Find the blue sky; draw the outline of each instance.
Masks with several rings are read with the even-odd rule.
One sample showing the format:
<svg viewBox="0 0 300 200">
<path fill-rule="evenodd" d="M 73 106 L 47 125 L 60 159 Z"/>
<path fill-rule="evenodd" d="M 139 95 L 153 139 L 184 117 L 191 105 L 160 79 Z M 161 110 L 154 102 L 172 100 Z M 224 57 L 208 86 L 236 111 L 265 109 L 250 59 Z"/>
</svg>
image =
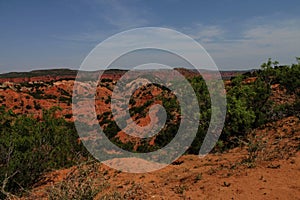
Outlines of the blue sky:
<svg viewBox="0 0 300 200">
<path fill-rule="evenodd" d="M 300 56 L 300 1 L 279 1 L 271 0 L 261 1 L 255 0 L 247 2 L 238 0 L 204 1 L 155 0 L 151 1 L 131 0 L 115 1 L 93 0 L 89 1 L 79 0 L 61 0 L 53 1 L 39 0 L 11 1 L 0 0 L 0 73 L 12 71 L 27 71 L 35 69 L 56 68 L 78 68 L 83 60 L 94 47 L 100 42 L 112 35 L 132 28 L 154 26 L 174 29 L 188 35 L 200 43 L 212 57 L 221 70 L 238 69 L 248 69 L 257 67 L 268 58 L 271 57 L 283 64 L 290 64 L 295 61 L 295 56 Z"/>
</svg>

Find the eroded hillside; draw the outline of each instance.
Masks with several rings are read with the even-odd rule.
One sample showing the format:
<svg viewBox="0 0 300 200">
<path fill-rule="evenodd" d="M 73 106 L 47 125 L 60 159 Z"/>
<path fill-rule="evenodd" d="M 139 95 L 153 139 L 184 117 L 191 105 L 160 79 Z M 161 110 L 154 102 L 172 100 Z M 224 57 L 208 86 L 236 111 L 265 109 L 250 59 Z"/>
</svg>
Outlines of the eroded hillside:
<svg viewBox="0 0 300 200">
<path fill-rule="evenodd" d="M 158 171 L 142 174 L 132 174 L 114 170 L 92 159 L 82 145 L 81 140 L 91 140 L 91 137 L 79 138 L 72 122 L 79 120 L 72 115 L 72 104 L 83 103 L 79 108 L 84 110 L 85 102 L 72 99 L 74 80 L 63 80 L 16 82 L 3 82 L 0 87 L 1 121 L 1 137 L 0 146 L 3 150 L 1 156 L 1 167 L 2 192 L 6 197 L 17 198 L 14 194 L 26 199 L 67 199 L 71 198 L 98 199 L 251 199 L 297 199 L 300 194 L 300 186 L 297 178 L 300 174 L 299 161 L 300 140 L 299 105 L 299 65 L 278 67 L 266 62 L 262 71 L 238 76 L 225 82 L 227 99 L 227 111 L 225 124 L 222 134 L 213 151 L 203 159 L 197 156 L 208 126 L 211 114 L 209 96 L 204 80 L 199 76 L 187 76 L 198 97 L 201 118 L 196 138 L 184 155 L 169 166 Z M 160 133 L 145 139 L 129 136 L 116 125 L 111 109 L 111 95 L 120 77 L 104 77 L 100 82 L 81 81 L 77 89 L 83 100 L 94 99 L 97 121 L 104 130 L 107 137 L 118 146 L 131 152 L 149 152 L 157 150 L 170 142 L 176 133 L 181 119 L 180 104 L 171 90 L 154 84 L 146 84 L 138 88 L 130 97 L 128 108 L 132 121 L 142 127 L 150 123 L 149 109 L 152 105 L 159 104 L 166 108 L 167 122 Z M 43 165 L 40 171 L 35 163 L 41 155 L 46 163 L 52 166 Z M 139 161 L 132 158 L 126 158 L 128 168 L 133 168 Z M 22 174 L 17 172 L 32 170 L 37 173 L 34 179 L 30 173 Z M 31 165 L 19 167 L 18 163 L 25 163 L 32 159 Z M 17 144 L 7 143 L 5 138 L 12 138 Z M 152 115 L 152 120 L 159 121 L 156 111 Z M 92 94 L 91 86 L 96 86 L 96 95 Z M 159 72 L 160 78 L 171 76 Z M 84 124 L 93 127 L 90 121 L 83 121 Z M 131 124 L 126 120 L 126 127 L 130 128 Z M 53 106 L 61 109 L 50 111 Z M 30 182 L 22 182 L 26 176 Z M 19 187 L 21 182 L 27 189 Z M 144 160 L 145 164 L 151 165 L 148 160 Z M 118 162 L 118 160 L 112 160 L 108 162 Z M 26 143 L 36 145 L 31 147 Z M 9 174 L 5 171 L 10 169 Z"/>
</svg>

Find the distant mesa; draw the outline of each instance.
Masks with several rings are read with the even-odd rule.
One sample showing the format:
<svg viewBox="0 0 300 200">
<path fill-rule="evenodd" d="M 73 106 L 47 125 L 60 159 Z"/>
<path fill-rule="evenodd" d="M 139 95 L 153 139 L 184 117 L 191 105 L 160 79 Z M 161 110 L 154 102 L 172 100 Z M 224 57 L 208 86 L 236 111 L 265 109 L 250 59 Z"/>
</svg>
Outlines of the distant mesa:
<svg viewBox="0 0 300 200">
<path fill-rule="evenodd" d="M 12 72 L 1 74 L 0 75 L 0 83 L 9 82 L 19 83 L 26 82 L 39 82 L 41 81 L 46 82 L 64 80 L 75 80 L 76 76 L 77 76 L 78 70 L 64 69 L 49 69 L 47 70 L 35 70 L 28 72 Z M 121 76 L 121 74 L 125 73 L 124 70 L 119 70 L 115 69 L 117 70 L 111 70 L 105 71 L 103 78 L 108 78 L 115 79 Z"/>
<path fill-rule="evenodd" d="M 12 72 L 1 74 L 0 75 L 0 83 L 9 82 L 19 83 L 26 82 L 39 82 L 41 81 L 46 82 L 64 80 L 75 80 L 76 76 L 77 76 L 78 70 L 66 69 L 49 69 L 47 70 L 35 70 L 28 72 Z M 107 70 L 103 73 L 102 78 L 106 78 L 116 80 L 120 78 L 127 70 L 113 69 L 109 69 L 111 70 Z M 251 70 L 243 71 L 221 71 L 220 73 L 223 79 L 227 80 L 239 74 L 242 74 L 250 71 Z M 176 70 L 186 77 L 192 77 L 197 76 L 200 74 L 195 70 L 183 68 L 175 68 L 175 70 Z M 94 72 L 90 72 L 88 73 L 92 73 Z"/>
</svg>

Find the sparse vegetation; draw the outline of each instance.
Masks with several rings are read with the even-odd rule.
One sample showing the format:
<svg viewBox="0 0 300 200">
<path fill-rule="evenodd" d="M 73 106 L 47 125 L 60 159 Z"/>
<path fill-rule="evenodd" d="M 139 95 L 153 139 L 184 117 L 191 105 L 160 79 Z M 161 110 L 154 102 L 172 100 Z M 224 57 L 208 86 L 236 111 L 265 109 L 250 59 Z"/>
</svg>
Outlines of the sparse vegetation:
<svg viewBox="0 0 300 200">
<path fill-rule="evenodd" d="M 48 199 L 51 200 L 61 200 L 76 199 L 93 200 L 96 195 L 104 189 L 109 186 L 102 175 L 98 171 L 99 164 L 94 161 L 91 163 L 83 163 L 73 168 L 67 175 L 64 180 L 52 186 L 47 189 Z"/>
<path fill-rule="evenodd" d="M 64 180 L 48 189 L 48 199 L 92 199 L 100 191 L 105 188 L 106 180 L 101 180 L 87 179 L 86 174 L 97 169 L 77 164 L 88 159 L 89 154 L 78 140 L 78 136 L 73 122 L 67 122 L 62 118 L 55 116 L 56 109 L 44 110 L 41 119 L 15 113 L 7 107 L 8 97 L 1 94 L 0 125 L 0 185 L 2 189 L 0 193 L 0 199 L 17 195 L 25 195 L 35 183 L 39 182 L 44 174 L 53 170 L 73 166 L 78 166 Z M 243 146 L 247 152 L 247 156 L 242 160 L 240 164 L 249 168 L 255 167 L 259 156 L 265 156 L 261 160 L 270 160 L 275 152 L 281 158 L 285 158 L 276 149 L 271 152 L 264 152 L 269 142 L 252 131 L 259 128 L 263 129 L 268 123 L 292 116 L 300 118 L 300 61 L 297 57 L 297 63 L 290 66 L 282 66 L 270 59 L 262 65 L 260 70 L 235 77 L 226 85 L 227 97 L 227 109 L 226 122 L 221 136 L 214 150 L 216 152 L 226 151 L 234 147 Z M 136 121 L 147 117 L 149 107 L 156 102 L 161 102 L 167 113 L 167 121 L 160 133 L 151 138 L 136 140 L 129 139 L 125 144 L 116 136 L 121 131 L 113 119 L 111 112 L 106 111 L 97 115 L 98 120 L 106 135 L 113 143 L 126 150 L 134 152 L 150 152 L 167 145 L 177 133 L 180 122 L 180 103 L 172 93 L 165 88 L 154 85 L 142 86 L 130 100 L 130 115 Z M 201 120 L 196 137 L 186 153 L 191 154 L 198 154 L 209 124 L 211 113 L 209 94 L 204 80 L 200 76 L 188 79 L 195 91 L 199 102 Z M 71 104 L 71 96 L 66 90 L 58 89 L 61 95 L 45 93 L 44 84 L 37 84 L 21 83 L 20 87 L 28 87 L 23 100 L 20 97 L 20 104 L 14 97 L 11 101 L 17 104 L 9 107 L 15 109 L 21 109 L 25 107 L 28 113 L 43 109 L 39 99 L 50 99 Z M 124 193 L 115 191 L 104 195 L 99 199 L 118 199 L 131 198 L 144 192 L 141 185 L 135 183 Z M 274 102 L 274 85 L 279 85 L 280 89 L 292 97 L 288 102 Z M 220 170 L 229 168 L 233 170 L 240 165 L 236 164 L 219 167 L 212 167 L 205 172 L 210 175 L 215 175 Z M 299 138 L 293 138 L 294 146 L 282 147 L 285 153 L 299 151 Z M 172 189 L 174 193 L 182 195 L 189 189 L 185 183 L 181 183 Z M 201 183 L 203 178 L 202 173 L 194 174 L 189 180 Z M 115 83 L 109 79 L 103 81 L 102 87 L 107 87 L 111 91 Z M 101 98 L 108 107 L 111 100 L 109 95 Z M 279 143 L 285 139 L 278 135 L 274 143 Z M 73 114 L 63 113 L 64 118 L 71 119 Z M 270 169 L 278 169 L 279 164 L 268 165 Z M 152 92 L 154 88 L 161 92 L 155 97 Z M 224 187 L 229 187 L 231 183 L 225 182 L 219 184 Z M 184 164 L 178 162 L 173 162 L 173 166 Z M 146 95 L 149 99 L 138 100 Z M 198 165 L 192 170 L 197 170 L 202 166 Z M 300 130 L 292 129 L 293 133 Z M 284 126 L 282 130 L 288 131 Z M 226 173 L 229 178 L 231 173 Z"/>
</svg>

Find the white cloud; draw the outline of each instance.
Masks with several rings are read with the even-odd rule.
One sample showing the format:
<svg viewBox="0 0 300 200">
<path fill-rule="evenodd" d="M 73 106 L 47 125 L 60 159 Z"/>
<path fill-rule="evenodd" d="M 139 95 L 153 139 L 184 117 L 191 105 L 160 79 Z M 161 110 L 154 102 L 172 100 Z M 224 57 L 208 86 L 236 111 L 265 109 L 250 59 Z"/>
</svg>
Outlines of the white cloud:
<svg viewBox="0 0 300 200">
<path fill-rule="evenodd" d="M 142 15 L 148 15 L 147 10 L 138 10 L 133 6 L 129 6 L 124 4 L 124 2 L 116 0 L 96 0 L 87 2 L 96 15 L 99 21 L 98 24 L 93 25 L 96 27 L 103 23 L 105 24 L 102 29 L 98 28 L 94 30 L 89 30 L 87 31 L 83 30 L 79 33 L 63 36 L 65 35 L 54 35 L 51 37 L 61 40 L 71 41 L 78 42 L 100 42 L 115 34 L 129 29 L 130 29 L 148 25 L 148 20 Z"/>
<path fill-rule="evenodd" d="M 137 27 L 142 26 L 146 26 L 144 25 L 148 24 L 148 20 L 141 16 L 142 10 L 138 10 L 133 7 L 130 7 L 126 5 L 121 1 L 113 0 L 109 1 L 105 1 L 105 5 L 109 7 L 103 14 L 104 19 L 110 24 L 116 27 L 121 30 Z M 146 12 L 145 9 L 144 12 Z"/>
<path fill-rule="evenodd" d="M 188 34 L 192 38 L 201 42 L 211 42 L 215 40 L 217 38 L 222 38 L 226 31 L 219 26 L 214 25 L 210 25 L 196 24 L 189 28 L 186 27 L 182 29 L 183 31 L 184 32 Z"/>
<path fill-rule="evenodd" d="M 201 43 L 211 55 L 217 64 L 222 69 L 241 69 L 259 67 L 262 62 L 266 61 L 266 59 L 270 57 L 278 61 L 283 64 L 289 64 L 294 61 L 294 57 L 300 55 L 300 25 L 298 20 L 286 20 L 281 22 L 275 22 L 257 23 L 258 25 L 245 26 L 247 27 L 238 33 L 232 33 L 228 30 L 223 30 L 219 27 L 214 28 L 210 26 L 205 28 L 203 25 L 203 30 L 196 37 L 192 35 L 195 39 Z M 234 39 L 227 39 L 232 38 Z"/>
<path fill-rule="evenodd" d="M 148 25 L 148 20 L 142 15 L 148 15 L 147 10 L 137 10 L 135 7 L 126 5 L 121 1 L 115 0 L 93 0 L 95 1 L 87 2 L 90 6 L 97 14 L 99 20 L 99 24 L 106 22 L 105 29 L 99 29 L 91 31 L 91 30 L 88 31 L 82 30 L 82 32 L 71 35 L 63 36 L 55 35 L 51 37 L 62 40 L 78 42 L 100 42 L 115 34 L 129 29 L 130 29 Z M 111 26 L 113 27 L 107 27 L 107 25 Z"/>
</svg>

